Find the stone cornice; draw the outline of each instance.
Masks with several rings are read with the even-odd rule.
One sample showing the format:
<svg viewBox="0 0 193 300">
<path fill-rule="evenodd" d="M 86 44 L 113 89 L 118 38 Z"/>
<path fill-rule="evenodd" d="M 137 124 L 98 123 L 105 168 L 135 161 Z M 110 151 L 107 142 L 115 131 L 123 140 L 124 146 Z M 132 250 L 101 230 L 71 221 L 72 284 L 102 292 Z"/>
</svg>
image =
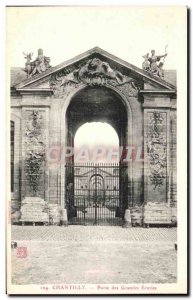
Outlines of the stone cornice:
<svg viewBox="0 0 193 300">
<path fill-rule="evenodd" d="M 50 88 L 18 88 L 17 91 L 18 92 L 22 95 L 27 95 L 25 94 L 30 95 L 39 94 L 44 96 L 49 95 L 49 96 L 53 94 L 53 90 Z"/>
<path fill-rule="evenodd" d="M 168 94 L 176 94 L 176 90 L 172 89 L 174 90 L 140 90 L 140 93 L 143 94 L 161 94 L 159 95 Z"/>
</svg>

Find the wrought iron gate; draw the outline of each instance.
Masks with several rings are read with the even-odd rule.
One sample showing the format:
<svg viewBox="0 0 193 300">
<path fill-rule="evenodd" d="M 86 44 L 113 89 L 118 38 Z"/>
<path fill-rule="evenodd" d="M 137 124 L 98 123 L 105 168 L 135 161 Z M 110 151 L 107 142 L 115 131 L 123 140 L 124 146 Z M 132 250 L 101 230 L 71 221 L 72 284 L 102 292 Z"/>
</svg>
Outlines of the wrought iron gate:
<svg viewBox="0 0 193 300">
<path fill-rule="evenodd" d="M 123 200 L 125 197 L 121 189 L 122 184 L 120 180 L 120 175 L 126 168 L 117 164 L 93 164 L 89 163 L 84 165 L 78 164 L 66 164 L 66 195 L 65 195 L 69 224 L 96 225 L 121 225 L 122 221 L 124 206 Z"/>
</svg>

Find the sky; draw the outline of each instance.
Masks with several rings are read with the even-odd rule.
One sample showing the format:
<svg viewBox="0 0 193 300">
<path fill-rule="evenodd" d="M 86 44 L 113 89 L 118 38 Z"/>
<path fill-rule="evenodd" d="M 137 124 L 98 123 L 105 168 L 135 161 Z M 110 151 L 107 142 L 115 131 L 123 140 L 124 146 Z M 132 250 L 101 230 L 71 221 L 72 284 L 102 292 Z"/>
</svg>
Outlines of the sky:
<svg viewBox="0 0 193 300">
<path fill-rule="evenodd" d="M 74 142 L 75 147 L 80 148 L 82 145 L 89 146 L 90 144 L 98 146 L 99 142 L 102 147 L 104 145 L 109 146 L 115 145 L 119 146 L 119 140 L 118 136 L 116 132 L 112 126 L 106 123 L 98 122 L 90 122 L 92 123 L 87 123 L 81 126 L 77 131 L 75 135 Z M 85 130 L 87 133 L 87 135 L 85 135 Z"/>
<path fill-rule="evenodd" d="M 7 50 L 7 67 L 25 67 L 25 61 L 23 52 L 33 52 L 33 59 L 35 59 L 39 48 L 44 49 L 44 55 L 51 57 L 51 65 L 55 66 L 96 46 L 97 46 L 138 67 L 142 66 L 143 59 L 142 56 L 154 48 L 158 55 L 165 53 L 165 46 L 168 45 L 167 49 L 168 55 L 165 60 L 164 69 L 174 69 L 186 72 L 182 60 L 178 57 L 182 57 L 185 50 L 186 36 L 186 9 L 182 7 L 94 7 L 7 7 L 7 32 L 6 36 Z M 108 143 L 109 136 L 113 137 L 110 127 L 106 127 L 103 123 L 103 128 L 87 124 L 83 131 L 80 133 L 82 144 L 86 144 L 83 137 L 88 137 L 91 145 L 97 140 L 99 144 Z M 114 138 L 114 145 L 116 145 L 116 138 Z M 112 145 L 113 140 L 109 141 Z M 103 135 L 99 134 L 103 131 Z"/>
<path fill-rule="evenodd" d="M 76 163 L 85 162 L 108 162 L 108 155 L 109 151 L 119 153 L 119 138 L 115 130 L 112 126 L 107 123 L 103 122 L 89 122 L 91 123 L 86 123 L 81 126 L 77 131 L 74 138 L 74 159 Z M 109 162 L 118 162 L 119 158 L 118 155 L 112 155 Z"/>
<path fill-rule="evenodd" d="M 25 63 L 23 52 L 34 52 L 33 58 L 37 57 L 37 50 L 41 47 L 44 51 L 44 55 L 51 57 L 51 65 L 54 66 L 63 62 L 96 46 L 101 48 L 136 66 L 141 67 L 143 60 L 142 56 L 153 49 L 155 49 L 157 54 L 165 54 L 165 45 L 168 45 L 168 56 L 165 61 L 165 69 L 176 69 L 178 62 L 178 53 L 180 54 L 184 46 L 184 35 L 183 28 L 187 26 L 184 21 L 185 9 L 178 7 L 34 7 L 7 7 L 7 57 L 9 66 L 23 67 Z"/>
</svg>

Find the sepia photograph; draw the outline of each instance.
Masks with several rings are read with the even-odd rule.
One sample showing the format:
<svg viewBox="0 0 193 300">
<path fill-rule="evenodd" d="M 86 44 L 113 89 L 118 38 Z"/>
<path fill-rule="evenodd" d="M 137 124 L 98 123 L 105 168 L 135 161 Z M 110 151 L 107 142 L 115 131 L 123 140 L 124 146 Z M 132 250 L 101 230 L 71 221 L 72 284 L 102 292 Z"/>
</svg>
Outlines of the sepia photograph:
<svg viewBox="0 0 193 300">
<path fill-rule="evenodd" d="M 187 204 L 186 185 L 187 167 L 186 163 L 187 87 L 187 8 L 183 6 L 41 6 L 6 6 L 6 76 L 7 98 L 7 280 L 7 293 L 11 295 L 18 294 L 104 295 L 147 294 L 187 294 Z"/>
</svg>

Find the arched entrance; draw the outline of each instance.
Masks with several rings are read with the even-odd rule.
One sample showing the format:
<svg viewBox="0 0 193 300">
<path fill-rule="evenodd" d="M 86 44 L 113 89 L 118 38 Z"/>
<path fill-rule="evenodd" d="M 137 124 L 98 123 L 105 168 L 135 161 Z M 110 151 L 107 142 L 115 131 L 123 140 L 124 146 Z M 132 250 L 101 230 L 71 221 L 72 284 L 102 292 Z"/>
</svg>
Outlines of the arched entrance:
<svg viewBox="0 0 193 300">
<path fill-rule="evenodd" d="M 132 170 L 132 162 L 128 163 L 124 158 L 124 147 L 132 143 L 131 138 L 131 114 L 128 108 L 128 104 L 122 99 L 120 95 L 110 88 L 98 86 L 89 86 L 81 90 L 72 97 L 68 106 L 66 113 L 66 139 L 66 147 L 74 148 L 74 140 L 77 130 L 84 124 L 88 122 L 104 122 L 112 126 L 118 135 L 120 154 L 120 161 L 116 164 L 111 161 L 107 163 L 97 164 L 97 162 L 92 160 L 90 164 L 79 165 L 75 164 L 73 155 L 69 158 L 65 169 L 65 203 L 68 214 L 68 220 L 78 221 L 78 224 L 85 224 L 85 221 L 91 219 L 93 224 L 105 225 L 106 224 L 120 224 L 122 217 L 123 219 L 125 209 L 132 203 L 132 180 L 131 176 Z M 112 150 L 110 156 L 117 155 Z M 80 182 L 81 177 L 82 183 Z"/>
</svg>

